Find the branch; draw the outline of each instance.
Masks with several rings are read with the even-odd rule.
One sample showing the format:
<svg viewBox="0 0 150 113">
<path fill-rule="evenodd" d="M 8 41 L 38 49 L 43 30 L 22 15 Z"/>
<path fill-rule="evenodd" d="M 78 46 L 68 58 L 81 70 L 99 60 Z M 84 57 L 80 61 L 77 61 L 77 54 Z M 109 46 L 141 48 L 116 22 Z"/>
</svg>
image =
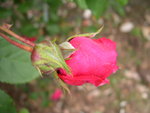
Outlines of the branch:
<svg viewBox="0 0 150 113">
<path fill-rule="evenodd" d="M 2 33 L 0 33 L 0 36 L 7 40 L 8 42 L 18 47 L 19 48 L 26 50 L 24 51 L 32 52 L 33 48 L 25 45 L 23 45 L 15 41 L 10 39 L 9 37 Z"/>
<path fill-rule="evenodd" d="M 0 30 L 4 31 L 5 32 L 19 40 L 26 44 L 31 46 L 34 47 L 36 45 L 34 43 L 28 40 L 27 40 L 20 36 L 16 34 L 10 30 L 1 26 L 0 25 Z"/>
</svg>

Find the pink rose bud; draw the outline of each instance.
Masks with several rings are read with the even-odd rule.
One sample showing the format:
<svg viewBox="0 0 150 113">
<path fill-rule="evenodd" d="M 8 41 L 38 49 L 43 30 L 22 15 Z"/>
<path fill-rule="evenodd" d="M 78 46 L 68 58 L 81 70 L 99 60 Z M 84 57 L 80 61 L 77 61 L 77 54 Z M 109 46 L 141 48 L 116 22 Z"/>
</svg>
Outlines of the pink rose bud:
<svg viewBox="0 0 150 113">
<path fill-rule="evenodd" d="M 54 93 L 51 95 L 51 99 L 55 101 L 59 100 L 62 96 L 62 91 L 60 89 L 56 89 Z"/>
<path fill-rule="evenodd" d="M 67 65 L 70 67 L 71 71 L 72 74 L 68 75 L 64 69 L 62 69 L 62 68 L 57 71 L 59 78 L 65 82 L 66 83 L 72 85 L 82 85 L 86 83 L 90 83 L 96 86 L 100 86 L 105 84 L 109 82 L 110 81 L 106 78 L 108 77 L 113 73 L 114 73 L 118 70 L 118 66 L 116 64 L 117 55 L 116 48 L 116 44 L 115 42 L 111 40 L 106 38 L 92 39 L 88 38 L 85 36 L 77 36 L 69 41 L 76 50 L 68 57 L 68 60 L 66 60 Z"/>
</svg>

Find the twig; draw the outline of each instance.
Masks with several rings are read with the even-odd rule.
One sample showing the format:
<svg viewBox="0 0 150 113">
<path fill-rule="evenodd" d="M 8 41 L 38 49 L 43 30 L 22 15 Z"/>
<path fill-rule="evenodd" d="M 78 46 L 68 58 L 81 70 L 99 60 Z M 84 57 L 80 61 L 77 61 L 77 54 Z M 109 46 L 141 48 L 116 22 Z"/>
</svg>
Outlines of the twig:
<svg viewBox="0 0 150 113">
<path fill-rule="evenodd" d="M 2 33 L 0 33 L 0 36 L 7 40 L 8 42 L 18 47 L 19 48 L 23 49 L 29 52 L 32 52 L 33 48 L 25 45 L 23 45 L 15 41 L 10 39 L 9 37 Z"/>
<path fill-rule="evenodd" d="M 27 40 L 20 36 L 8 29 L 1 26 L 0 25 L 0 30 L 1 30 L 5 32 L 19 40 L 26 44 L 31 46 L 34 47 L 36 45 L 34 43 L 28 40 Z"/>
</svg>

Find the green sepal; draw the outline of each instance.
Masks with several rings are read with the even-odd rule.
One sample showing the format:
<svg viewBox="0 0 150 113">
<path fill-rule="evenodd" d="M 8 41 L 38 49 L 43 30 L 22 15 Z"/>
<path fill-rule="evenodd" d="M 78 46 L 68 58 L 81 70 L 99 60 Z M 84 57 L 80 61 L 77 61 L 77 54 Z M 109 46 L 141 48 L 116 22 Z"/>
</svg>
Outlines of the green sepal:
<svg viewBox="0 0 150 113">
<path fill-rule="evenodd" d="M 55 71 L 54 76 L 54 78 L 59 86 L 63 88 L 65 92 L 66 90 L 68 94 L 72 94 L 71 93 L 67 85 L 68 84 L 66 84 L 59 78 L 57 73 Z"/>
<path fill-rule="evenodd" d="M 62 49 L 70 50 L 74 50 L 75 48 L 68 42 L 64 42 L 60 44 L 59 43 L 59 47 Z"/>
<path fill-rule="evenodd" d="M 59 46 L 61 50 L 62 54 L 65 59 L 66 60 L 70 55 L 74 53 L 77 49 L 72 46 L 69 42 L 64 42 L 60 44 L 59 45 Z"/>
<path fill-rule="evenodd" d="M 67 73 L 70 73 L 70 69 L 66 63 L 62 55 L 61 51 L 59 47 L 55 42 L 48 41 L 44 41 L 40 43 L 35 45 L 33 52 L 35 52 L 36 56 L 35 54 L 35 56 L 33 54 L 32 57 L 32 62 L 35 67 L 43 73 L 52 72 L 59 68 L 61 68 L 65 69 Z M 38 55 L 39 59 L 38 60 L 35 58 L 33 57 L 38 57 L 36 55 L 37 55 Z"/>
<path fill-rule="evenodd" d="M 101 26 L 100 29 L 97 29 L 99 30 L 93 33 L 89 33 L 81 34 L 74 35 L 68 38 L 67 37 L 67 41 L 71 40 L 73 38 L 78 37 L 82 37 L 93 38 L 94 37 L 101 32 L 104 26 Z"/>
</svg>

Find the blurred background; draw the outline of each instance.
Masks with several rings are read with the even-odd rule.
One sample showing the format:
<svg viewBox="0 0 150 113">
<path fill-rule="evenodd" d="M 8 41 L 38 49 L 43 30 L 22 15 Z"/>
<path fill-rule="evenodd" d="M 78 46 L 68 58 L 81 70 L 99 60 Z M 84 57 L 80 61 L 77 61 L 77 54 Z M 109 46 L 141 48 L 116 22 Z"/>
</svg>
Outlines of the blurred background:
<svg viewBox="0 0 150 113">
<path fill-rule="evenodd" d="M 30 63 L 30 56 L 26 52 L 8 44 L 5 40 L 0 37 L 0 89 L 7 93 L 0 92 L 0 105 L 4 105 L 7 110 L 3 110 L 0 106 L 0 113 L 150 113 L 150 35 L 150 0 L 0 0 L 0 26 L 4 23 L 12 24 L 13 25 L 11 29 L 18 34 L 30 38 L 36 38 L 38 42 L 46 38 L 57 39 L 57 43 L 62 42 L 70 36 L 76 34 L 94 32 L 98 30 L 104 24 L 104 28 L 100 34 L 95 38 L 105 37 L 117 42 L 118 59 L 119 71 L 113 75 L 109 77 L 111 83 L 97 88 L 89 84 L 82 86 L 69 86 L 71 93 L 71 97 L 66 93 L 61 94 L 60 98 L 56 99 L 51 98 L 55 90 L 59 88 L 56 82 L 49 76 L 40 76 L 32 66 Z"/>
</svg>

